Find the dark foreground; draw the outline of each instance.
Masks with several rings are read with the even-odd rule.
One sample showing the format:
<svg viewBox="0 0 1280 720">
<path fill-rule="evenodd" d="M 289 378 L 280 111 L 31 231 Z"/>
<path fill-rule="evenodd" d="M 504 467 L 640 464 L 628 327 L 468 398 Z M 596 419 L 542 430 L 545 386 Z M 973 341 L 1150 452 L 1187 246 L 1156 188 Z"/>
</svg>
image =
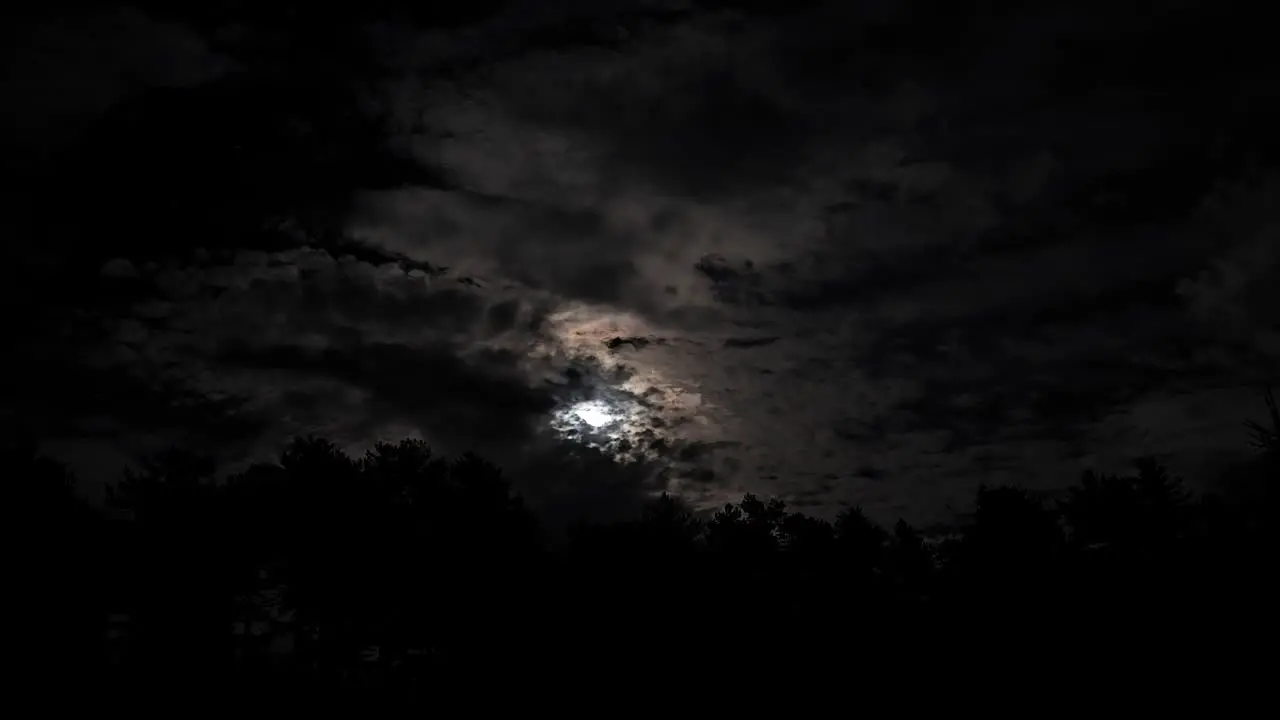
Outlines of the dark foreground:
<svg viewBox="0 0 1280 720">
<path fill-rule="evenodd" d="M 130 708 L 386 709 L 463 698 L 474 707 L 500 701 L 522 682 L 576 694 L 610 685 L 635 690 L 763 683 L 790 673 L 831 672 L 869 682 L 923 683 L 925 677 L 1014 671 L 1098 678 L 1207 677 L 1251 666 L 1275 637 L 1273 500 L 1279 475 L 1273 447 L 1215 494 L 1192 495 L 1158 463 L 1142 462 L 1129 476 L 1085 476 L 1077 486 L 1049 499 L 1014 487 L 983 488 L 972 512 L 946 531 L 925 534 L 904 523 L 882 529 L 852 507 L 830 522 L 788 511 L 783 503 L 750 497 L 702 519 L 671 497 L 658 498 L 631 522 L 577 525 L 551 539 L 494 466 L 471 456 L 445 462 L 414 441 L 382 446 L 353 461 L 322 440 L 299 440 L 279 460 L 222 483 L 208 482 L 215 468 L 199 458 L 175 451 L 114 487 L 105 512 L 78 501 L 63 467 L 15 449 L 22 524 L 32 529 L 29 552 L 19 553 L 39 645 L 33 664 L 50 683 L 57 701 Z"/>
</svg>

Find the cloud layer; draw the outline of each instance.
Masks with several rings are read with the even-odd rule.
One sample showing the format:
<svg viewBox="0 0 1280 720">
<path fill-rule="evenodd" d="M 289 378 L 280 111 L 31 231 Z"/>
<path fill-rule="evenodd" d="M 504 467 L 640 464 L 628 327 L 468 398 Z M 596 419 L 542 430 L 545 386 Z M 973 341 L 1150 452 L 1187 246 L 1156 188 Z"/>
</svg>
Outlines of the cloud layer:
<svg viewBox="0 0 1280 720">
<path fill-rule="evenodd" d="M 347 165 L 315 163 L 308 172 L 335 197 L 333 214 L 312 213 L 289 187 L 257 186 L 275 214 L 311 218 L 291 230 L 255 228 L 197 254 L 177 226 L 167 260 L 149 244 L 98 258 L 96 282 L 122 299 L 101 320 L 108 339 L 94 343 L 96 368 L 224 404 L 207 416 L 236 418 L 242 456 L 261 452 L 291 432 L 323 432 L 352 447 L 394 434 L 417 433 L 450 453 L 475 446 L 542 477 L 601 477 L 552 492 L 562 508 L 594 506 L 669 487 L 711 504 L 743 490 L 780 495 L 812 509 L 856 501 L 882 517 L 932 518 L 983 480 L 1052 485 L 1090 464 L 1111 465 L 1148 451 L 1194 467 L 1237 447 L 1247 385 L 1268 379 L 1278 355 L 1275 230 L 1266 213 L 1275 186 L 1254 108 L 1275 100 L 1245 28 L 1180 4 L 1158 19 L 1056 5 L 981 15 L 934 3 L 807 3 L 775 16 L 689 3 L 616 3 L 579 11 L 544 2 L 536 14 L 516 7 L 447 30 L 404 22 L 352 23 L 376 70 L 351 81 L 378 136 L 376 151 L 414 162 L 432 182 L 324 179 Z M 636 461 L 619 467 L 597 452 L 568 445 L 549 428 L 556 409 L 596 393 L 636 409 L 614 454 Z M 1204 58 L 1184 51 L 1193 30 L 1206 43 L 1231 35 L 1242 52 L 1232 58 Z M 340 220 L 341 240 L 313 229 L 316 216 Z"/>
</svg>

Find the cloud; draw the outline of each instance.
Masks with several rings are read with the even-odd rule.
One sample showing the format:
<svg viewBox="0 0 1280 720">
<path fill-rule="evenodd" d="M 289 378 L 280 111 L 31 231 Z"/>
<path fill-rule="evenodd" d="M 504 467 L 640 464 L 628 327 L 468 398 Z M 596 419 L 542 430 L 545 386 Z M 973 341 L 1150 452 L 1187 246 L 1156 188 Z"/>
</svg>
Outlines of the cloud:
<svg viewBox="0 0 1280 720">
<path fill-rule="evenodd" d="M 1203 353 L 1204 333 L 1188 324 L 1178 284 L 1200 272 L 1220 252 L 1197 208 L 1234 166 L 1164 92 L 1154 65 L 1127 65 L 1104 86 L 1081 85 L 1089 47 L 1116 56 L 1139 27 L 1154 33 L 1153 57 L 1170 57 L 1169 39 L 1186 17 L 1175 13 L 1158 24 L 1122 13 L 1092 15 L 1060 5 L 983 18 L 913 6 L 879 10 L 847 4 L 822 4 L 762 23 L 735 12 L 713 12 L 628 33 L 623 45 L 564 44 L 526 49 L 420 86 L 422 118 L 448 137 L 417 140 L 419 156 L 446 162 L 463 184 L 496 199 L 486 204 L 444 193 L 372 197 L 352 227 L 375 244 L 518 278 L 597 318 L 634 316 L 669 345 L 628 348 L 626 359 L 639 376 L 660 377 L 701 397 L 698 412 L 711 429 L 677 426 L 672 438 L 734 439 L 733 469 L 715 473 L 735 487 L 829 498 L 873 497 L 894 508 L 919 506 L 1000 473 L 1023 480 L 1100 442 L 1097 425 L 1132 404 L 1185 385 L 1207 387 L 1230 382 L 1226 369 Z M 929 477 L 952 478 L 955 490 L 933 487 Z M 1060 56 L 1047 51 L 1055 37 L 1069 49 Z M 649 337 L 623 329 L 609 338 Z M 716 352 L 750 346 L 751 353 Z"/>
<path fill-rule="evenodd" d="M 1209 229 L 1220 251 L 1209 266 L 1184 280 L 1177 289 L 1192 315 L 1216 341 L 1217 357 L 1254 382 L 1274 383 L 1280 358 L 1280 300 L 1275 281 L 1280 275 L 1279 226 L 1269 219 L 1269 209 L 1274 201 L 1277 185 L 1272 181 L 1235 188 L 1212 198 L 1210 206 L 1215 223 Z"/>
<path fill-rule="evenodd" d="M 723 343 L 726 348 L 747 348 L 758 347 L 772 344 L 781 338 L 775 336 L 770 337 L 750 338 L 726 338 Z"/>
<path fill-rule="evenodd" d="M 252 130 L 259 112 L 279 132 L 247 133 L 262 152 L 235 168 L 245 183 L 184 195 L 184 173 L 156 173 L 140 205 L 119 204 L 110 230 L 134 220 L 147 231 L 83 251 L 112 300 L 98 311 L 111 339 L 92 354 L 102 371 L 230 403 L 217 412 L 256 428 L 243 453 L 261 452 L 285 434 L 318 431 L 353 447 L 387 433 L 417 433 L 451 451 L 475 444 L 540 478 L 539 497 L 570 515 L 590 505 L 616 510 L 659 488 L 679 489 L 710 505 L 747 490 L 827 509 L 856 500 L 883 519 L 937 515 L 985 479 L 1049 485 L 1090 459 L 1121 457 L 1121 440 L 1175 455 L 1212 454 L 1225 439 L 1208 421 L 1171 423 L 1144 439 L 1135 425 L 1192 399 L 1214 409 L 1216 428 L 1239 425 L 1216 399 L 1275 359 L 1274 260 L 1262 192 L 1248 182 L 1247 157 L 1265 157 L 1265 132 L 1237 108 L 1273 93 L 1255 71 L 1185 51 L 1178 34 L 1192 26 L 1207 43 L 1230 27 L 1214 14 L 1198 23 L 1181 5 L 1158 18 L 1058 4 L 978 16 L 953 3 L 808 3 L 768 13 L 696 3 L 599 3 L 583 9 L 500 10 L 447 27 L 352 23 L 385 72 L 352 92 L 273 94 L 280 84 L 233 85 L 185 106 L 188 118 L 222 98 L 257 98 L 225 116 Z M 624 441 L 608 451 L 565 444 L 545 427 L 554 407 L 596 397 L 630 408 Z M 167 167 L 220 159 L 240 135 L 214 134 L 205 154 L 174 153 Z M 229 221 L 208 198 L 223 192 L 261 204 Z M 1192 78 L 1204 95 L 1172 93 L 1171 78 Z M 351 99 L 356 121 L 333 110 Z"/>
<path fill-rule="evenodd" d="M 376 263 L 306 247 L 280 252 L 244 251 L 221 261 L 135 265 L 120 257 L 104 265 L 104 282 L 133 286 L 137 298 L 126 315 L 103 318 L 110 339 L 89 359 L 99 377 L 135 394 L 131 412 L 122 412 L 124 397 L 105 397 L 80 412 L 110 419 L 102 431 L 123 438 L 139 432 L 166 432 L 172 439 L 210 449 L 231 464 L 272 457 L 291 436 L 314 434 L 328 437 L 354 453 L 375 441 L 407 435 L 424 438 L 441 454 L 480 451 L 509 467 L 531 499 L 554 514 L 600 504 L 602 492 L 612 497 L 602 509 L 620 513 L 667 486 L 656 438 L 640 418 L 623 446 L 607 452 L 568 441 L 552 430 L 553 410 L 606 391 L 629 378 L 628 367 L 569 352 L 552 334 L 547 305 L 532 288 L 472 283 L 447 271 L 426 272 L 413 264 L 389 259 Z M 614 453 L 634 446 L 630 461 L 620 463 Z M 128 441 L 139 453 L 155 445 L 149 441 Z M 189 414 L 180 414 L 183 396 L 195 402 Z M 652 407 L 653 397 L 633 400 Z"/>
<path fill-rule="evenodd" d="M 233 69 L 231 60 L 212 51 L 205 39 L 188 27 L 156 19 L 130 6 L 67 12 L 27 22 L 16 36 L 0 96 L 7 98 L 6 129 L 0 133 L 13 160 L 47 161 L 48 154 L 71 146 L 95 118 L 130 95 L 150 89 L 190 87 L 209 81 Z"/>
</svg>

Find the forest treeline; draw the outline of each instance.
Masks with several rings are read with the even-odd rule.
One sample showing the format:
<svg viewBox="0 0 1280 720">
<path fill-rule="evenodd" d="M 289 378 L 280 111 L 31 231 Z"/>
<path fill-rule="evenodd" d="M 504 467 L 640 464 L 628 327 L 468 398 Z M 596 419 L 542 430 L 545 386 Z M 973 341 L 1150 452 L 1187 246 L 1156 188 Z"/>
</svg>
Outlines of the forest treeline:
<svg viewBox="0 0 1280 720">
<path fill-rule="evenodd" d="M 707 516 L 664 494 L 628 522 L 582 523 L 552 537 L 497 467 L 474 455 L 443 459 L 418 440 L 379 444 L 361 458 L 350 458 L 325 439 L 296 439 L 275 463 L 257 465 L 220 482 L 210 459 L 179 450 L 162 453 L 109 489 L 106 509 L 78 499 L 70 472 L 27 447 L 11 448 L 9 460 L 22 499 L 14 506 L 29 530 L 25 588 L 42 637 L 37 664 L 113 698 L 199 697 L 203 703 L 269 695 L 295 709 L 301 698 L 328 705 L 358 697 L 418 701 L 477 680 L 547 673 L 639 672 L 644 678 L 768 664 L 866 669 L 909 656 L 927 664 L 997 652 L 1075 657 L 1090 663 L 1141 652 L 1208 662 L 1207 648 L 1257 641 L 1272 626 L 1273 494 L 1278 479 L 1276 432 L 1255 425 L 1258 461 L 1209 492 L 1192 493 L 1168 470 L 1150 458 L 1120 475 L 1085 473 L 1079 483 L 1051 497 L 1016 487 L 982 487 L 969 512 L 944 531 L 926 534 L 904 522 L 882 528 L 853 506 L 829 521 L 792 511 L 782 501 L 748 496 Z"/>
</svg>

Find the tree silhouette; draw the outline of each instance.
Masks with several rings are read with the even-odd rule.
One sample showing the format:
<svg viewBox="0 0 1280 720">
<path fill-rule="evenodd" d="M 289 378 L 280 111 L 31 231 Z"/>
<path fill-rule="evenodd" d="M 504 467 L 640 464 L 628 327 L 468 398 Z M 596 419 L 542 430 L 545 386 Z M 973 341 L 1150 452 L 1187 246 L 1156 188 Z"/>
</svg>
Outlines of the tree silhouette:
<svg viewBox="0 0 1280 720">
<path fill-rule="evenodd" d="M 103 562 L 103 527 L 92 509 L 75 495 L 75 479 L 64 465 L 42 455 L 29 439 L 8 442 L 2 452 L 14 539 L 22 544 L 12 546 L 6 567 L 10 601 L 16 600 L 10 614 L 23 628 L 18 637 L 26 638 L 33 629 L 39 636 L 34 647 L 21 643 L 10 651 L 26 666 L 53 670 L 58 681 L 88 685 L 102 669 L 94 662 L 105 659 L 102 643 L 106 623 L 107 601 Z"/>
<path fill-rule="evenodd" d="M 1052 646 L 1090 654 L 1128 637 L 1125 653 L 1176 633 L 1207 644 L 1214 636 L 1204 618 L 1245 631 L 1264 611 L 1266 567 L 1275 545 L 1255 503 L 1232 503 L 1224 496 L 1197 496 L 1155 459 L 1142 458 L 1123 476 L 1088 472 L 1056 500 L 1015 486 L 980 487 L 971 513 L 927 536 L 901 519 L 888 531 L 855 506 L 829 520 L 790 510 L 782 500 L 748 494 L 705 517 L 671 494 L 654 497 L 629 521 L 578 524 L 560 541 L 545 533 L 501 469 L 476 455 L 440 458 L 418 439 L 377 444 L 355 460 L 325 439 L 305 437 L 288 444 L 274 463 L 258 463 L 222 480 L 210 457 L 171 447 L 128 471 L 107 494 L 112 523 L 78 498 L 67 469 L 13 442 L 4 453 L 47 563 L 26 567 L 41 589 L 37 614 L 60 627 L 55 648 L 44 655 L 86 678 L 101 676 L 157 705 L 181 696 L 298 710 L 304 698 L 325 709 L 424 704 L 452 693 L 467 679 L 515 677 L 541 665 L 578 673 L 658 661 L 672 673 L 747 666 L 781 658 L 789 663 L 836 664 L 866 673 L 884 662 L 908 663 L 927 647 L 1034 653 Z M 108 618 L 124 618 L 131 647 L 113 676 L 106 629 Z"/>
<path fill-rule="evenodd" d="M 1277 405 L 1271 388 L 1265 388 L 1264 393 L 1264 400 L 1268 409 L 1271 424 L 1270 428 L 1252 420 L 1245 421 L 1245 426 L 1250 430 L 1251 444 L 1256 448 L 1265 452 L 1275 453 L 1280 452 L 1280 410 Z"/>
<path fill-rule="evenodd" d="M 869 580 L 884 567 L 886 549 L 891 537 L 885 530 L 868 519 L 860 507 L 845 508 L 837 515 L 834 527 L 842 563 L 853 576 L 865 582 Z"/>
<path fill-rule="evenodd" d="M 957 561 L 971 564 L 970 570 L 990 589 L 999 588 L 1001 592 L 1010 592 L 1013 587 L 1037 583 L 1047 572 L 1051 572 L 1065 541 L 1057 514 L 1034 494 L 1020 487 L 983 487 L 977 491 L 976 509 L 969 524 L 962 531 L 961 554 Z"/>
<path fill-rule="evenodd" d="M 233 649 L 229 631 L 238 579 L 230 551 L 230 528 L 223 520 L 222 499 L 213 482 L 216 467 L 210 457 L 178 448 L 170 448 L 144 461 L 140 470 L 128 470 L 120 483 L 107 489 L 108 507 L 128 511 L 133 520 L 121 529 L 121 542 L 115 549 L 117 570 L 129 587 L 127 606 L 139 677 L 151 677 L 157 684 L 146 687 L 153 701 L 175 696 L 199 681 L 215 678 L 227 671 Z"/>
</svg>

